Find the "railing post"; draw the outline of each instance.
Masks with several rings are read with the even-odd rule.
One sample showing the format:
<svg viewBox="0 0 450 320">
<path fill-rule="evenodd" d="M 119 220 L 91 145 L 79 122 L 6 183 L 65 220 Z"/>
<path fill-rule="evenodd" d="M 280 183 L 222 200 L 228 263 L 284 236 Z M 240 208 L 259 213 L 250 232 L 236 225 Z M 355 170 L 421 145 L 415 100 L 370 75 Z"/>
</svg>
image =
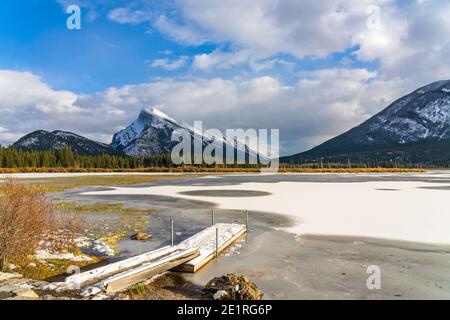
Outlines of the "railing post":
<svg viewBox="0 0 450 320">
<path fill-rule="evenodd" d="M 219 243 L 219 231 L 217 227 L 216 229 L 216 246 L 215 255 L 216 259 L 218 259 Z"/>
<path fill-rule="evenodd" d="M 249 214 L 247 209 L 246 211 L 246 232 L 250 231 L 249 230 Z"/>
<path fill-rule="evenodd" d="M 216 225 L 215 224 L 215 214 L 214 210 L 212 210 L 211 215 L 212 226 Z"/>
<path fill-rule="evenodd" d="M 171 219 L 171 246 L 174 246 L 174 221 L 175 220 Z"/>
</svg>

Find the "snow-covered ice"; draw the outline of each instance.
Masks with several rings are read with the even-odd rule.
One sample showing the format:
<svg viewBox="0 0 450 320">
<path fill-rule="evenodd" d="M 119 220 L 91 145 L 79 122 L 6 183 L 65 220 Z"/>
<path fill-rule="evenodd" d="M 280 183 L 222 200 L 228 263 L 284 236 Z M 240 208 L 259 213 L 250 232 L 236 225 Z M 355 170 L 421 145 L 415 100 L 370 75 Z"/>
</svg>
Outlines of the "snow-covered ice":
<svg viewBox="0 0 450 320">
<path fill-rule="evenodd" d="M 214 186 L 156 186 L 144 188 L 121 187 L 108 191 L 89 192 L 84 194 L 99 195 L 147 195 L 168 196 L 216 203 L 218 208 L 227 209 L 272 212 L 292 217 L 295 222 L 287 231 L 297 234 L 333 235 L 380 238 L 437 244 L 450 244 L 450 234 L 449 230 L 450 220 L 450 190 L 429 189 L 424 187 L 441 187 L 446 185 L 439 183 L 428 183 L 417 181 L 374 181 L 370 182 L 336 183 L 310 182 L 244 183 L 238 185 Z M 211 190 L 215 188 L 222 190 L 252 190 L 272 193 L 267 196 L 255 198 L 206 197 L 202 196 L 180 194 L 181 192 L 192 191 Z M 447 178 L 447 173 L 440 174 L 426 173 L 424 177 L 429 176 Z M 251 219 L 258 219 L 255 215 Z"/>
</svg>

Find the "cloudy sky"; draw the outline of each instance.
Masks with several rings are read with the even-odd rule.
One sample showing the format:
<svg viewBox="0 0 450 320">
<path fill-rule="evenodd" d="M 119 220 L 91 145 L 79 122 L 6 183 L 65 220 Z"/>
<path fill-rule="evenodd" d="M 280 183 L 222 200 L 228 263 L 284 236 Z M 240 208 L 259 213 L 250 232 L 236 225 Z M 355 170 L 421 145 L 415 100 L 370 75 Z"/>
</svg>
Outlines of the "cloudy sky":
<svg viewBox="0 0 450 320">
<path fill-rule="evenodd" d="M 395 99 L 429 82 L 450 78 L 450 1 L 444 0 L 205 0 L 2 0 L 0 4 L 0 143 L 7 144 L 36 129 L 73 131 L 94 139 L 110 142 L 112 134 L 130 123 L 143 107 L 155 106 L 180 121 L 192 124 L 194 120 L 202 120 L 207 128 L 279 128 L 283 155 L 305 150 L 353 127 L 384 108 Z M 73 4 L 81 6 L 81 30 L 68 30 L 66 7 Z"/>
</svg>

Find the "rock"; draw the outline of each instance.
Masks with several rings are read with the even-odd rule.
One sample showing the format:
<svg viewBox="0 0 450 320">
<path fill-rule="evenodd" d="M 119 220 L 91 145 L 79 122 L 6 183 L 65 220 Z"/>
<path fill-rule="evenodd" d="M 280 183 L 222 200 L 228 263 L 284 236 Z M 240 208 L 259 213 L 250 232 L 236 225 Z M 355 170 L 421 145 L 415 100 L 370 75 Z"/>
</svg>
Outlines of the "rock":
<svg viewBox="0 0 450 320">
<path fill-rule="evenodd" d="M 0 293 L 12 293 L 13 291 L 18 289 L 19 287 L 15 285 L 8 285 L 10 284 L 6 285 L 0 286 Z"/>
<path fill-rule="evenodd" d="M 22 275 L 18 273 L 6 273 L 0 272 L 0 282 L 1 282 L 12 279 L 22 278 Z"/>
<path fill-rule="evenodd" d="M 73 298 L 65 297 L 61 297 L 53 296 L 48 294 L 43 296 L 42 297 L 41 295 L 40 300 L 45 300 L 49 301 L 56 300 L 70 300 Z"/>
<path fill-rule="evenodd" d="M 24 288 L 25 289 L 21 289 L 13 291 L 17 298 L 30 299 L 39 299 L 39 297 L 34 291 L 30 289 Z"/>
<path fill-rule="evenodd" d="M 7 263 L 7 268 L 9 271 L 13 271 L 18 268 L 17 267 L 17 266 L 11 263 L 10 263 L 8 265 Z"/>
<path fill-rule="evenodd" d="M 96 301 L 109 300 L 110 300 L 110 296 L 109 296 L 105 294 L 99 294 L 95 296 L 90 300 Z"/>
<path fill-rule="evenodd" d="M 34 300 L 38 300 L 35 298 L 30 298 L 24 297 L 14 296 L 12 297 L 4 299 L 8 301 L 12 300 L 23 301 Z"/>
<path fill-rule="evenodd" d="M 111 298 L 113 300 L 130 300 L 130 296 L 128 294 L 122 293 L 120 293 L 116 295 Z"/>
<path fill-rule="evenodd" d="M 45 285 L 41 286 L 43 290 L 56 292 L 57 293 L 61 293 L 68 292 L 78 289 L 72 285 L 72 284 L 64 282 L 54 282 L 52 283 L 48 283 Z"/>
<path fill-rule="evenodd" d="M 141 232 L 139 232 L 131 236 L 131 239 L 134 240 L 143 241 L 151 239 L 152 237 L 151 235 Z"/>
<path fill-rule="evenodd" d="M 262 298 L 263 294 L 255 284 L 247 277 L 242 275 L 233 274 L 229 274 L 221 277 L 217 277 L 208 282 L 208 283 L 204 288 L 202 292 L 205 295 L 216 300 L 259 300 Z"/>
<path fill-rule="evenodd" d="M 228 294 L 227 292 L 223 290 L 220 290 L 216 292 L 213 297 L 214 300 L 227 300 L 228 298 Z"/>
</svg>

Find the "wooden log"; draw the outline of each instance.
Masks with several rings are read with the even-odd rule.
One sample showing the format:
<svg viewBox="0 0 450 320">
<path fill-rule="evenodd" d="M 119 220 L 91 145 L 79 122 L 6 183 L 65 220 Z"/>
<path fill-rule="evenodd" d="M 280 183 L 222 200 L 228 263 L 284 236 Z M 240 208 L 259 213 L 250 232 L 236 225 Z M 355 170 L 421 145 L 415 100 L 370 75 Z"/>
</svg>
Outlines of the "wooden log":
<svg viewBox="0 0 450 320">
<path fill-rule="evenodd" d="M 89 284 L 112 275 L 135 267 L 161 258 L 174 252 L 178 249 L 174 247 L 167 246 L 162 248 L 140 255 L 127 259 L 123 260 L 101 267 L 78 274 L 73 275 L 66 278 L 66 283 L 82 287 Z"/>
<path fill-rule="evenodd" d="M 175 254 L 173 254 L 161 260 L 156 261 L 152 263 L 142 265 L 142 266 L 124 273 L 111 277 L 111 279 L 104 281 L 106 288 L 106 292 L 116 292 L 121 291 L 135 284 L 142 282 L 151 278 L 154 276 L 169 270 L 175 267 L 193 259 L 200 255 L 199 249 L 197 248 L 183 250 Z"/>
<path fill-rule="evenodd" d="M 100 292 L 104 291 L 109 292 L 117 292 L 126 289 L 135 284 L 146 281 L 156 275 L 167 271 L 180 264 L 182 264 L 200 255 L 198 248 L 192 248 L 190 249 L 178 249 L 173 253 L 158 260 L 148 263 L 112 276 L 105 279 L 87 288 L 83 291 L 82 295 L 86 296 L 95 295 Z"/>
</svg>

